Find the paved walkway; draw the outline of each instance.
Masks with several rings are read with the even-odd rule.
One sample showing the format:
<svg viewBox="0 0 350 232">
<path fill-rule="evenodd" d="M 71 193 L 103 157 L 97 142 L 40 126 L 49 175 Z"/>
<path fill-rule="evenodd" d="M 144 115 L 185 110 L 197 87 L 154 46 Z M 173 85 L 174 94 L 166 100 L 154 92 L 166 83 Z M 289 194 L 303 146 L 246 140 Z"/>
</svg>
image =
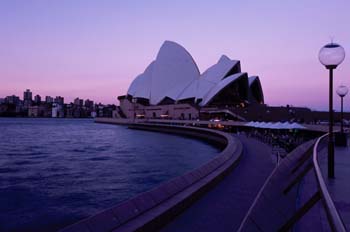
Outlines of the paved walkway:
<svg viewBox="0 0 350 232">
<path fill-rule="evenodd" d="M 164 227 L 161 231 L 166 232 L 179 231 L 183 232 L 190 231 L 218 231 L 222 232 L 229 231 L 235 231 L 239 228 L 240 224 L 258 192 L 273 169 L 274 165 L 271 159 L 271 147 L 252 138 L 247 138 L 244 136 L 239 136 L 243 144 L 244 152 L 239 164 L 227 177 L 184 212 L 173 221 Z"/>
<path fill-rule="evenodd" d="M 350 230 L 350 147 L 335 147 L 335 179 L 327 179 L 327 149 L 323 150 L 319 157 L 320 166 L 326 183 L 330 194 L 333 199 L 334 203 L 348 230 Z"/>
</svg>

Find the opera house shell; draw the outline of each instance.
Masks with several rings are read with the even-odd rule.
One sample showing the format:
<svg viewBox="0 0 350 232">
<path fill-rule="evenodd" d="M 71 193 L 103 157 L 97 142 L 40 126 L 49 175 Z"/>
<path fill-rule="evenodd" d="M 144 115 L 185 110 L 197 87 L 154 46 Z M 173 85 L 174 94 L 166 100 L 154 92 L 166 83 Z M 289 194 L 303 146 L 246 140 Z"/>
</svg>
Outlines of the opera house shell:
<svg viewBox="0 0 350 232">
<path fill-rule="evenodd" d="M 218 62 L 209 68 L 201 74 L 194 60 L 187 50 L 177 43 L 169 41 L 165 41 L 161 47 L 155 60 L 149 64 L 143 73 L 137 76 L 131 84 L 127 92 L 127 96 L 122 96 L 119 100 L 123 99 L 136 102 L 146 106 L 184 104 L 190 104 L 200 108 L 205 107 L 214 106 L 218 107 L 257 103 L 264 103 L 264 97 L 260 81 L 258 76 L 248 77 L 247 73 L 241 71 L 241 65 L 239 60 L 232 60 L 223 54 Z"/>
</svg>

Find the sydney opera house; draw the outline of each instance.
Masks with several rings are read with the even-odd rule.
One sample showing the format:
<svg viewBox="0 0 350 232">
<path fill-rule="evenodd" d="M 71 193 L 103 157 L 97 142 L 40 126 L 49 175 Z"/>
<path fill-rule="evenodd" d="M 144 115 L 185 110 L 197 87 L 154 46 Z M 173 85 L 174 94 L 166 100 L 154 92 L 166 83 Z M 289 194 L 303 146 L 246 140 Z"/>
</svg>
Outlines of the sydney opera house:
<svg viewBox="0 0 350 232">
<path fill-rule="evenodd" d="M 241 65 L 239 60 L 232 60 L 223 54 L 218 62 L 209 68 L 201 74 L 195 62 L 189 52 L 179 44 L 169 41 L 165 41 L 161 47 L 155 60 L 149 64 L 145 71 L 136 77 L 131 84 L 126 95 L 118 97 L 120 105 L 114 116 L 128 118 L 161 118 L 184 119 L 195 119 L 202 115 L 215 113 L 218 114 L 222 113 L 238 120 L 239 116 L 234 114 L 230 109 L 240 107 L 244 107 L 254 104 L 264 104 L 264 97 L 260 81 L 258 76 L 250 76 L 245 72 L 241 72 Z"/>
</svg>

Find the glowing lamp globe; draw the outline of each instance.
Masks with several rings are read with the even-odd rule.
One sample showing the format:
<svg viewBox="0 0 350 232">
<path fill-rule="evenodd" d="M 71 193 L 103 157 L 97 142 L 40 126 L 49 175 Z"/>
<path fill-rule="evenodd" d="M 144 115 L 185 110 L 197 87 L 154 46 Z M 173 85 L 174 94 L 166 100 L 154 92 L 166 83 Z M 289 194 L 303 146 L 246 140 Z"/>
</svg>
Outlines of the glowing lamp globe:
<svg viewBox="0 0 350 232">
<path fill-rule="evenodd" d="M 337 89 L 336 91 L 339 96 L 342 97 L 346 96 L 348 92 L 348 88 L 344 85 L 340 85 Z"/>
<path fill-rule="evenodd" d="M 345 52 L 344 48 L 340 45 L 332 42 L 323 46 L 319 52 L 319 61 L 328 69 L 335 69 L 338 65 L 342 63 L 345 57 Z"/>
</svg>

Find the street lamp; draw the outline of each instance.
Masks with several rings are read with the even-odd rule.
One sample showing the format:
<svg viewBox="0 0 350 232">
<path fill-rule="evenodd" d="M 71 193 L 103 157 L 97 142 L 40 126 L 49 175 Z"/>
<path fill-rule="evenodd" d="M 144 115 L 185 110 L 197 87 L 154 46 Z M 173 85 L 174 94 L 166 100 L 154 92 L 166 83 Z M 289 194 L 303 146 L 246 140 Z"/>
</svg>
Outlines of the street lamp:
<svg viewBox="0 0 350 232">
<path fill-rule="evenodd" d="M 344 85 L 340 85 L 337 89 L 336 91 L 337 93 L 341 98 L 341 134 L 343 135 L 344 132 L 343 127 L 343 98 L 347 95 L 348 91 L 348 88 Z"/>
<path fill-rule="evenodd" d="M 332 42 L 327 44 L 320 49 L 319 54 L 319 60 L 329 71 L 329 129 L 328 152 L 328 178 L 334 178 L 334 146 L 333 125 L 334 121 L 333 116 L 333 70 L 336 69 L 339 64 L 341 64 L 345 57 L 345 51 L 343 47 L 338 44 Z"/>
</svg>

